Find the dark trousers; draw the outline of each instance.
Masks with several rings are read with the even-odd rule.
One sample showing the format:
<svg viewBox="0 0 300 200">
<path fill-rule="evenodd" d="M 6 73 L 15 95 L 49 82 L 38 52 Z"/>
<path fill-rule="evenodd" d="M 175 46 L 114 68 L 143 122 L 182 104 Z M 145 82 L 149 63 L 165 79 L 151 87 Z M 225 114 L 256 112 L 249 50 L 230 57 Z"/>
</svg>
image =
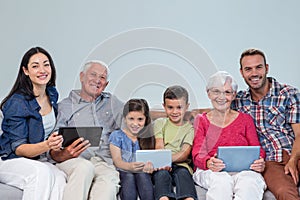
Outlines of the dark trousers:
<svg viewBox="0 0 300 200">
<path fill-rule="evenodd" d="M 139 196 L 141 200 L 153 200 L 154 198 L 153 190 L 153 186 L 151 178 L 151 175 L 146 173 L 133 173 L 129 172 L 119 171 L 120 175 L 120 180 L 121 184 L 120 193 L 121 200 L 137 200 L 138 195 Z"/>
<path fill-rule="evenodd" d="M 290 157 L 286 151 L 283 151 L 283 161 L 281 162 L 270 161 L 266 161 L 265 171 L 264 171 L 263 175 L 267 185 L 268 189 L 273 193 L 277 200 L 300 200 L 298 189 L 297 185 L 295 184 L 291 175 L 290 174 L 286 175 L 284 171 L 285 164 L 289 161 Z M 299 168 L 300 164 L 298 160 L 298 171 L 300 170 Z"/>
<path fill-rule="evenodd" d="M 154 189 L 155 199 L 157 200 L 163 196 L 167 196 L 171 199 L 183 199 L 189 197 L 191 197 L 195 199 L 193 200 L 197 200 L 197 195 L 194 183 L 191 175 L 188 170 L 184 167 L 173 165 L 172 167 L 172 171 L 170 172 L 166 170 L 160 170 L 154 173 L 153 177 L 154 185 Z M 175 194 L 173 189 L 173 185 L 176 186 L 176 194 Z"/>
</svg>

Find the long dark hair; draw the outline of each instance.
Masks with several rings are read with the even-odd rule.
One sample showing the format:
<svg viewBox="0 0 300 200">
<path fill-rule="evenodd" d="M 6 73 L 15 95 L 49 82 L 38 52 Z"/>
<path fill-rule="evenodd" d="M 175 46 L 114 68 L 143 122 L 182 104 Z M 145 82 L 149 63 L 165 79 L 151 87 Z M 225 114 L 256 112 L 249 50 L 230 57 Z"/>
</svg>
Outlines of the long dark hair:
<svg viewBox="0 0 300 200">
<path fill-rule="evenodd" d="M 33 86 L 31 81 L 29 77 L 24 73 L 23 68 L 23 67 L 27 69 L 28 69 L 28 65 L 30 58 L 34 55 L 38 53 L 41 53 L 45 55 L 49 60 L 49 61 L 51 68 L 52 74 L 51 72 L 51 77 L 48 83 L 47 82 L 47 87 L 50 86 L 54 86 L 56 85 L 55 80 L 56 82 L 56 70 L 52 58 L 48 52 L 42 48 L 40 47 L 34 47 L 30 49 L 24 54 L 24 55 L 21 61 L 18 74 L 15 82 L 11 90 L 7 96 L 5 97 L 1 103 L 0 108 L 2 109 L 3 106 L 6 102 L 13 94 L 17 93 L 21 93 L 29 99 L 32 99 L 36 97 L 34 94 L 33 90 Z"/>
<path fill-rule="evenodd" d="M 155 147 L 155 139 L 152 125 L 151 120 L 149 108 L 147 101 L 143 99 L 131 99 L 124 105 L 123 114 L 124 119 L 130 111 L 139 111 L 143 112 L 144 116 L 146 117 L 145 122 L 144 128 L 138 133 L 138 138 L 139 144 L 141 149 L 154 149 Z"/>
</svg>

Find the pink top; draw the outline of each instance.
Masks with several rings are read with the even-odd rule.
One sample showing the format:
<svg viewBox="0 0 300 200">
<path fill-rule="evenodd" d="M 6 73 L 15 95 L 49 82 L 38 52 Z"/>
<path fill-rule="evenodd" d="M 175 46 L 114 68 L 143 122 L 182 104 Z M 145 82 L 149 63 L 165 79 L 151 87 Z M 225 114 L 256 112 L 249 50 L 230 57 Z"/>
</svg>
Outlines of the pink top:
<svg viewBox="0 0 300 200">
<path fill-rule="evenodd" d="M 208 169 L 206 165 L 207 160 L 214 156 L 216 154 L 218 146 L 260 146 L 257 133 L 255 127 L 252 117 L 250 115 L 243 113 L 239 113 L 238 117 L 230 124 L 223 128 L 219 127 L 215 125 L 211 124 L 207 117 L 207 113 L 203 113 L 197 115 L 194 122 L 194 127 L 195 135 L 194 139 L 192 152 L 193 160 L 195 167 L 206 170 Z M 265 152 L 261 147 L 260 152 L 260 156 L 265 159 Z"/>
</svg>

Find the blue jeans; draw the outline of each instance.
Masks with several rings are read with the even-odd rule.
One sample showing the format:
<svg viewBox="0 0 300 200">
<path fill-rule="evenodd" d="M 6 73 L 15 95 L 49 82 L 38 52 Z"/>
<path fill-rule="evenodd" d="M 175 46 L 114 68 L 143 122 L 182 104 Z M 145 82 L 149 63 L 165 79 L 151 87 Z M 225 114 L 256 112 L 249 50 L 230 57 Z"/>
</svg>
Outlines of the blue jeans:
<svg viewBox="0 0 300 200">
<path fill-rule="evenodd" d="M 153 189 L 153 185 L 151 179 L 151 175 L 146 173 L 134 173 L 122 171 L 119 171 L 120 175 L 121 186 L 120 191 L 120 196 L 122 200 L 136 200 L 138 195 L 139 195 L 140 199 L 143 200 L 153 200 L 154 198 Z"/>
<path fill-rule="evenodd" d="M 172 171 L 170 172 L 166 170 L 162 170 L 155 172 L 153 176 L 154 186 L 155 199 L 157 200 L 162 197 L 165 196 L 169 197 L 171 199 L 182 199 L 190 197 L 194 198 L 194 200 L 197 200 L 197 195 L 194 183 L 191 175 L 188 170 L 184 167 L 179 166 L 175 165 L 172 165 Z M 173 185 L 176 186 L 176 194 L 175 194 L 173 189 Z"/>
</svg>

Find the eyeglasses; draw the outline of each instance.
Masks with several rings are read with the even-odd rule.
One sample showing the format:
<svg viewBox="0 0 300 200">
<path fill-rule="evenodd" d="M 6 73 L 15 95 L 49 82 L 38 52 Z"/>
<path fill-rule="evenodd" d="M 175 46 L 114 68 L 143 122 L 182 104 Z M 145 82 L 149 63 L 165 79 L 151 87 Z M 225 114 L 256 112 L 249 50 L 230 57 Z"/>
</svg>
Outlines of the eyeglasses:
<svg viewBox="0 0 300 200">
<path fill-rule="evenodd" d="M 234 92 L 229 90 L 223 91 L 218 90 L 216 89 L 212 89 L 214 90 L 209 90 L 212 94 L 216 96 L 220 96 L 221 94 L 229 97 L 233 95 Z"/>
</svg>

